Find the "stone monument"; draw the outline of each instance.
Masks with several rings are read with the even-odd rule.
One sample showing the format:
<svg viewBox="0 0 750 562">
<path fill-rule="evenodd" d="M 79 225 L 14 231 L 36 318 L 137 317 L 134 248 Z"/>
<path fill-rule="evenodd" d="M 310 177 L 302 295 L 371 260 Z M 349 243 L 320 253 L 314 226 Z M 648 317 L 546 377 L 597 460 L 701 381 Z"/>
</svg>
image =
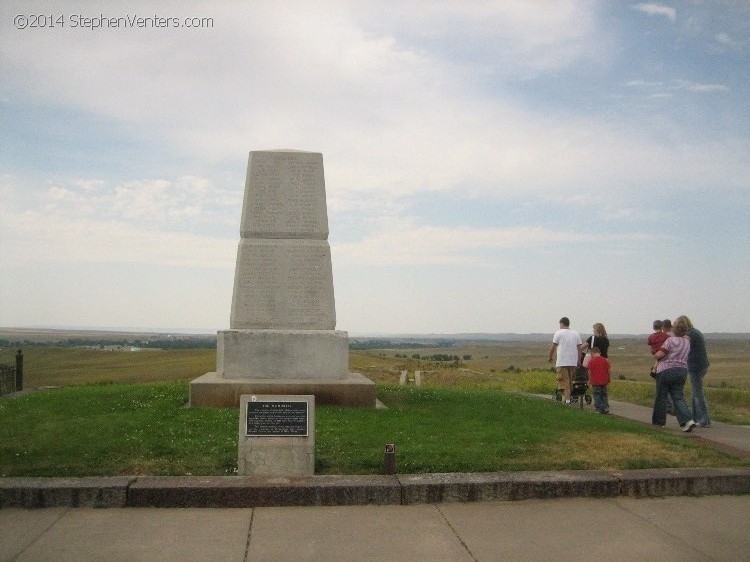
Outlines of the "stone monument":
<svg viewBox="0 0 750 562">
<path fill-rule="evenodd" d="M 190 406 L 226 407 L 239 405 L 241 395 L 314 395 L 317 404 L 333 404 L 375 407 L 374 383 L 362 375 L 348 372 L 348 332 L 336 330 L 336 320 L 322 154 L 288 150 L 250 151 L 244 196 L 229 329 L 217 333 L 217 372 L 207 373 L 190 383 Z"/>
</svg>

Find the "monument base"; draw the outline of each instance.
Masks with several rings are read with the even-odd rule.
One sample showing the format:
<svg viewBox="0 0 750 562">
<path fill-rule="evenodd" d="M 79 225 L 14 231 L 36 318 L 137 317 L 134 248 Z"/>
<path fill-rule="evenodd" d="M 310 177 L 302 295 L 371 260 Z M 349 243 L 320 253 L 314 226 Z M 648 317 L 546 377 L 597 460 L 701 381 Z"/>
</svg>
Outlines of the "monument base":
<svg viewBox="0 0 750 562">
<path fill-rule="evenodd" d="M 348 375 L 348 335 L 346 331 L 324 330 L 234 329 L 217 332 L 217 373 L 220 377 L 228 379 L 265 379 L 269 380 L 288 379 L 346 379 Z"/>
<path fill-rule="evenodd" d="M 216 372 L 210 372 L 190 382 L 190 407 L 240 407 L 240 395 L 314 395 L 316 404 L 330 404 L 334 405 L 372 407 L 376 407 L 375 384 L 359 373 L 349 373 L 346 379 L 285 379 L 281 380 L 263 379 L 228 379 L 220 377 Z"/>
</svg>

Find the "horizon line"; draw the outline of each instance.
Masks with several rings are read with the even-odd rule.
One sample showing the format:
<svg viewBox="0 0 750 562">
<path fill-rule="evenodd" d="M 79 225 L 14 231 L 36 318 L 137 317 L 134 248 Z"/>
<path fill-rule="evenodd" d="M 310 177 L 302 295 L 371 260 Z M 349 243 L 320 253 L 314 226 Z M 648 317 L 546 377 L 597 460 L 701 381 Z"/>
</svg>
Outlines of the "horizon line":
<svg viewBox="0 0 750 562">
<path fill-rule="evenodd" d="M 203 328 L 121 327 L 61 326 L 36 325 L 32 326 L 0 326 L 0 332 L 26 331 L 98 333 L 160 335 L 168 335 L 175 334 L 197 336 L 214 336 L 220 331 Z M 531 337 L 546 336 L 555 333 L 551 331 L 519 332 L 509 332 L 464 331 L 460 332 L 348 332 L 349 338 L 418 338 L 423 339 L 446 338 L 489 338 L 502 336 Z M 704 335 L 714 335 L 750 337 L 750 332 L 705 332 Z M 610 337 L 640 337 L 647 336 L 648 332 L 641 333 L 611 333 Z"/>
</svg>

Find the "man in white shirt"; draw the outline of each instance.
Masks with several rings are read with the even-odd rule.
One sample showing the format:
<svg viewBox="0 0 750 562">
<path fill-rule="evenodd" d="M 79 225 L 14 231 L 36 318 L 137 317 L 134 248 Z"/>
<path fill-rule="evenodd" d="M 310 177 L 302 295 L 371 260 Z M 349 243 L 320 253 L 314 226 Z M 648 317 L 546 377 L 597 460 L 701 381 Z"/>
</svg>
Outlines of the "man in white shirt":
<svg viewBox="0 0 750 562">
<path fill-rule="evenodd" d="M 562 317 L 559 322 L 560 329 L 554 334 L 549 354 L 549 362 L 553 362 L 553 355 L 557 354 L 556 367 L 558 389 L 563 390 L 563 398 L 566 404 L 570 404 L 570 397 L 572 384 L 572 380 L 579 365 L 582 343 L 580 335 L 576 330 L 570 329 L 570 320 L 566 317 Z"/>
</svg>

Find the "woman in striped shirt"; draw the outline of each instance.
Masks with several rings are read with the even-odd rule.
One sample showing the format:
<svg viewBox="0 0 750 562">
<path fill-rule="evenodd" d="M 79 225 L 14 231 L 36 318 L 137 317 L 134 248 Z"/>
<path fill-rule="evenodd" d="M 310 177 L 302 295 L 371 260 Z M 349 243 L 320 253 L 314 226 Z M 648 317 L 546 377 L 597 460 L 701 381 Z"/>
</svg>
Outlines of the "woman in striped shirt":
<svg viewBox="0 0 750 562">
<path fill-rule="evenodd" d="M 684 399 L 684 388 L 687 377 L 687 360 L 690 350 L 690 341 L 686 336 L 688 328 L 684 321 L 678 320 L 673 326 L 673 335 L 665 340 L 655 355 L 658 362 L 656 369 L 657 392 L 652 415 L 652 424 L 664 427 L 666 423 L 667 407 L 667 395 L 671 396 L 675 407 L 677 420 L 684 432 L 690 432 L 696 424 Z"/>
</svg>

